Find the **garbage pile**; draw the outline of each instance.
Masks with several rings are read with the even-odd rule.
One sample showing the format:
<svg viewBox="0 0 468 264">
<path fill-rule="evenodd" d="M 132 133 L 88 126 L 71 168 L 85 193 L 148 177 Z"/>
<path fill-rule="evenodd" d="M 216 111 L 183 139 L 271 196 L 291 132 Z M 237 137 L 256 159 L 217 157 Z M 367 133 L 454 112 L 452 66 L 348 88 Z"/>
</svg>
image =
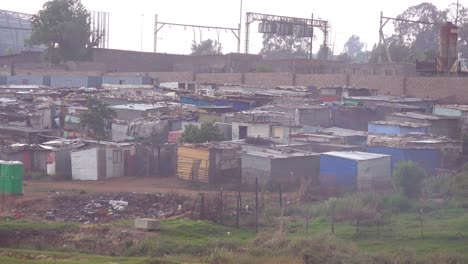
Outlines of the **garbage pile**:
<svg viewBox="0 0 468 264">
<path fill-rule="evenodd" d="M 182 206 L 187 198 L 177 194 L 147 194 L 125 193 L 120 193 L 116 194 L 84 195 L 59 195 L 54 197 L 48 208 L 37 209 L 33 206 L 29 207 L 27 205 L 15 210 L 25 216 L 38 216 L 50 220 L 74 221 L 86 224 L 105 223 L 120 220 L 128 220 L 138 218 L 150 218 L 163 219 L 178 215 L 183 214 Z"/>
</svg>

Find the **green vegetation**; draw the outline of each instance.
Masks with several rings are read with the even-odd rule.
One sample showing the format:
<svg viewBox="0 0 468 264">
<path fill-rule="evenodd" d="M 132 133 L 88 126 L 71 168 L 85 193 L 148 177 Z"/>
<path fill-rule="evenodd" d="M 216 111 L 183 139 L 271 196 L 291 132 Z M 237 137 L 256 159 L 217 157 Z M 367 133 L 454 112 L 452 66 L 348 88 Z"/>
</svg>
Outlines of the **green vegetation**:
<svg viewBox="0 0 468 264">
<path fill-rule="evenodd" d="M 69 222 L 60 222 L 48 223 L 36 221 L 22 220 L 16 220 L 4 217 L 5 218 L 0 218 L 0 232 L 4 232 L 6 231 L 10 232 L 17 231 L 61 231 L 75 228 L 79 226 L 77 223 Z"/>
<path fill-rule="evenodd" d="M 394 176 L 394 184 L 397 190 L 401 192 L 406 196 L 410 198 L 418 198 L 421 192 L 421 185 L 423 181 L 427 176 L 426 172 L 418 165 L 410 161 L 400 162 L 395 168 L 393 178 Z"/>
<path fill-rule="evenodd" d="M 94 133 L 98 139 L 102 139 L 105 135 L 106 127 L 106 123 L 111 119 L 116 116 L 116 112 L 113 109 L 109 108 L 107 104 L 94 98 L 90 97 L 87 102 L 88 111 L 80 115 L 80 123 L 82 127 L 86 127 L 94 132 Z"/>
<path fill-rule="evenodd" d="M 82 5 L 80 0 L 52 0 L 45 3 L 42 9 L 34 17 L 32 21 L 32 33 L 29 42 L 30 45 L 43 45 L 47 46 L 45 54 L 46 60 L 52 63 L 58 63 L 64 61 L 81 61 L 90 59 L 92 54 L 92 48 L 97 46 L 101 37 L 91 29 L 91 19 L 89 11 Z"/>
<path fill-rule="evenodd" d="M 191 47 L 191 51 L 192 51 L 191 55 L 215 55 L 222 54 L 222 44 L 217 41 L 215 41 L 211 39 L 207 39 L 207 40 L 202 41 L 199 43 L 193 42 Z"/>
<path fill-rule="evenodd" d="M 199 129 L 197 126 L 191 124 L 185 127 L 185 130 L 181 136 L 181 142 L 188 143 L 202 143 L 216 141 L 221 141 L 224 139 L 218 127 L 213 123 L 203 123 Z"/>
</svg>

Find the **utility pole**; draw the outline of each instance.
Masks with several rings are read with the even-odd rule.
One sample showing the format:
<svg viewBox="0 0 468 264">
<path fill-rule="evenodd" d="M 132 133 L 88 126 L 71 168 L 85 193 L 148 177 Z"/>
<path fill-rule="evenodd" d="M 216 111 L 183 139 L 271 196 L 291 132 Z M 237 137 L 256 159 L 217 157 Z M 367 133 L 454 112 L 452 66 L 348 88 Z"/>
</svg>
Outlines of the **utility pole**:
<svg viewBox="0 0 468 264">
<path fill-rule="evenodd" d="M 243 4 L 243 0 L 240 0 L 240 18 L 238 28 L 238 40 L 237 53 L 240 53 L 241 51 L 241 32 L 242 18 Z"/>
<path fill-rule="evenodd" d="M 143 52 L 143 28 L 144 18 L 144 14 L 141 14 L 141 38 L 140 42 L 141 42 L 140 44 L 141 52 Z"/>
<path fill-rule="evenodd" d="M 310 58 L 312 61 L 313 57 L 313 46 L 314 30 L 314 16 L 312 12 L 311 21 L 311 29 L 310 27 L 311 32 L 310 49 Z"/>
<path fill-rule="evenodd" d="M 459 0 L 457 0 L 456 15 L 455 25 L 458 26 L 459 14 Z"/>
<path fill-rule="evenodd" d="M 382 44 L 383 40 L 383 11 L 381 11 L 380 14 L 380 19 L 379 36 L 379 50 L 380 50 L 378 58 L 378 63 L 382 63 L 382 58 L 383 48 Z"/>
<path fill-rule="evenodd" d="M 158 29 L 158 16 L 159 15 L 155 14 L 155 18 L 154 31 L 154 53 L 157 53 L 157 39 L 158 35 L 157 37 Z"/>
</svg>

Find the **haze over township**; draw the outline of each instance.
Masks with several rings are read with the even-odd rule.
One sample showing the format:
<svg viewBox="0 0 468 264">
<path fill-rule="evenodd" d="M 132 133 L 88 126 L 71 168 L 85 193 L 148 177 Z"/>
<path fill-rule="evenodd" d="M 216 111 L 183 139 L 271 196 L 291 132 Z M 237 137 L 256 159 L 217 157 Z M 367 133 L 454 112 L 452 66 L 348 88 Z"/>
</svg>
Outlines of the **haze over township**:
<svg viewBox="0 0 468 264">
<path fill-rule="evenodd" d="M 82 2 L 89 10 L 110 12 L 110 48 L 141 51 L 141 31 L 143 27 L 143 51 L 153 52 L 154 15 L 158 13 L 160 21 L 178 23 L 232 27 L 236 28 L 239 22 L 240 0 L 234 0 L 138 0 L 130 1 L 120 0 L 83 0 Z M 334 53 L 339 54 L 348 38 L 353 34 L 360 36 L 361 40 L 367 44 L 369 51 L 378 41 L 378 32 L 380 11 L 384 11 L 384 15 L 394 17 L 401 13 L 409 7 L 420 3 L 420 0 L 397 0 L 389 1 L 357 0 L 353 1 L 341 0 L 316 1 L 300 0 L 280 1 L 276 0 L 243 0 L 243 12 L 254 12 L 279 15 L 310 18 L 313 12 L 315 18 L 322 18 L 331 22 L 330 44 L 332 48 L 335 43 Z M 190 47 L 194 37 L 194 30 L 172 27 L 163 29 L 160 33 L 157 51 L 167 53 L 186 54 L 190 53 Z M 27 13 L 36 13 L 46 1 L 42 0 L 18 0 L 14 1 L 3 1 L 1 9 Z M 235 37 L 229 32 L 220 31 L 219 38 L 224 48 L 223 52 L 237 52 L 237 43 Z M 251 30 L 251 44 L 250 53 L 256 53 L 261 49 L 262 41 L 255 24 Z M 201 35 L 201 39 L 218 39 L 218 32 L 204 30 Z M 433 3 L 440 9 L 444 9 L 455 0 L 438 0 Z M 322 41 L 322 34 L 317 30 L 315 34 L 317 38 L 314 43 L 314 51 L 316 53 Z M 244 31 L 245 15 L 243 15 L 242 32 L 242 40 L 241 51 L 244 51 Z M 386 29 L 390 35 L 393 26 L 390 22 Z M 200 41 L 200 31 L 195 30 L 196 40 Z M 460 5 L 468 5 L 464 1 L 460 1 Z"/>
</svg>

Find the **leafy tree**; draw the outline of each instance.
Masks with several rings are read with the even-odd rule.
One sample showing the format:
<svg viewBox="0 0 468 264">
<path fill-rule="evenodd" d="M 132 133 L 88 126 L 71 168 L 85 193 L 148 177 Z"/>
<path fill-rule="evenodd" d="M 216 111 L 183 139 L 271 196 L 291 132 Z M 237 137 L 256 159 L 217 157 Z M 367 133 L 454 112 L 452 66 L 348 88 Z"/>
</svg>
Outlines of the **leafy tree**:
<svg viewBox="0 0 468 264">
<path fill-rule="evenodd" d="M 427 175 L 423 168 L 416 164 L 410 161 L 399 162 L 395 169 L 393 177 L 394 179 L 394 183 L 395 187 L 399 190 L 406 196 L 410 198 L 417 198 L 421 192 L 421 188 L 422 182 L 427 176 Z"/>
<path fill-rule="evenodd" d="M 192 55 L 215 55 L 222 54 L 222 47 L 221 43 L 218 42 L 211 39 L 207 39 L 199 43 L 193 42 L 191 47 Z"/>
<path fill-rule="evenodd" d="M 412 23 L 399 21 L 395 21 L 395 30 L 401 38 L 404 44 L 408 45 L 416 56 L 416 57 L 421 58 L 431 59 L 437 54 L 438 44 L 439 26 L 435 24 L 430 24 Z M 431 23 L 444 23 L 447 19 L 447 15 L 446 11 L 440 11 L 433 3 L 423 3 L 410 7 L 396 18 L 417 21 L 423 21 Z"/>
<path fill-rule="evenodd" d="M 362 53 L 362 49 L 363 49 L 365 45 L 364 43 L 360 41 L 360 37 L 356 35 L 352 35 L 345 44 L 344 47 L 344 53 L 345 53 L 352 57 L 355 57 Z"/>
<path fill-rule="evenodd" d="M 216 125 L 213 123 L 203 123 L 199 129 L 197 126 L 191 124 L 185 127 L 185 131 L 181 136 L 181 142 L 188 143 L 202 143 L 216 141 L 223 141 L 223 136 Z"/>
<path fill-rule="evenodd" d="M 263 34 L 263 46 L 259 54 L 269 58 L 308 58 L 310 53 L 310 38 L 306 38 L 298 37 L 299 32 L 301 28 L 295 27 L 292 35 Z"/>
<path fill-rule="evenodd" d="M 105 135 L 106 125 L 112 118 L 116 116 L 116 112 L 112 109 L 108 107 L 106 103 L 90 97 L 87 102 L 88 111 L 80 115 L 80 123 L 82 127 L 85 127 L 94 132 L 95 136 L 99 139 L 102 139 Z"/>
<path fill-rule="evenodd" d="M 47 48 L 45 52 L 45 56 L 48 61 L 54 63 L 58 63 L 62 61 L 81 61 L 90 59 L 92 48 L 98 45 L 100 36 L 91 29 L 91 22 L 90 15 L 87 9 L 82 5 L 80 0 L 50 0 L 44 4 L 43 9 L 38 12 L 32 19 L 32 33 L 28 43 L 31 45 L 45 45 Z"/>
<path fill-rule="evenodd" d="M 455 180 L 455 193 L 457 197 L 465 201 L 466 203 L 468 200 L 468 163 L 465 163 L 463 170 L 457 176 Z"/>
</svg>

